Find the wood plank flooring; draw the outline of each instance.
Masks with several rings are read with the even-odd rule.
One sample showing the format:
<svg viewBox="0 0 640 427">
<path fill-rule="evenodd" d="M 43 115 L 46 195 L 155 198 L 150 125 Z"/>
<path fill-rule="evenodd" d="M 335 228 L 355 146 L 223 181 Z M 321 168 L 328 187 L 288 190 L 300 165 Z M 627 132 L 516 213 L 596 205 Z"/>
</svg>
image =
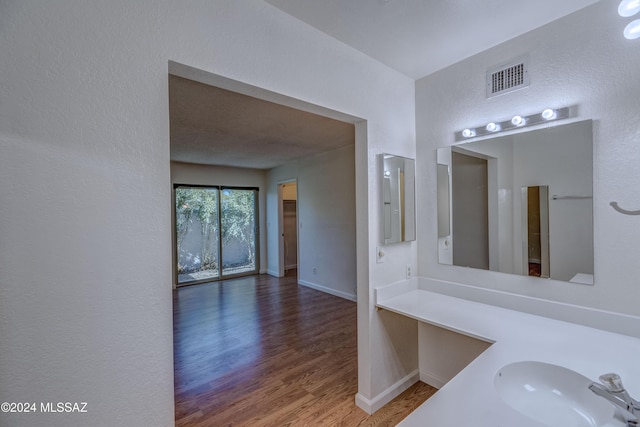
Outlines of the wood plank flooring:
<svg viewBox="0 0 640 427">
<path fill-rule="evenodd" d="M 357 360 L 356 303 L 297 285 L 295 273 L 291 276 L 280 279 L 262 275 L 187 287 L 174 291 L 174 346 L 176 421 L 177 427 L 243 426 L 394 426 L 437 390 L 419 382 L 371 417 L 355 406 L 354 397 L 357 391 Z"/>
</svg>

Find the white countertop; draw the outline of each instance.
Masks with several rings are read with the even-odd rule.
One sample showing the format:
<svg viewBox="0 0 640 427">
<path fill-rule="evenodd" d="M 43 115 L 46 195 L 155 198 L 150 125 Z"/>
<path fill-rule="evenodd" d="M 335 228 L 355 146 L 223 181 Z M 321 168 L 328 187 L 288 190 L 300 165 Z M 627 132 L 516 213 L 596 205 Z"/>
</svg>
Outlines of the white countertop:
<svg viewBox="0 0 640 427">
<path fill-rule="evenodd" d="M 513 362 L 529 360 L 545 362 L 566 367 L 594 380 L 603 373 L 615 372 L 620 375 L 629 393 L 636 399 L 640 398 L 640 339 L 628 336 L 479 303 L 418 289 L 409 289 L 397 295 L 382 299 L 378 293 L 376 306 L 421 321 L 493 343 L 490 347 L 398 425 L 402 427 L 444 427 L 458 425 L 470 425 L 476 427 L 538 427 L 542 425 L 517 412 L 500 399 L 494 387 L 494 376 L 499 369 Z"/>
</svg>

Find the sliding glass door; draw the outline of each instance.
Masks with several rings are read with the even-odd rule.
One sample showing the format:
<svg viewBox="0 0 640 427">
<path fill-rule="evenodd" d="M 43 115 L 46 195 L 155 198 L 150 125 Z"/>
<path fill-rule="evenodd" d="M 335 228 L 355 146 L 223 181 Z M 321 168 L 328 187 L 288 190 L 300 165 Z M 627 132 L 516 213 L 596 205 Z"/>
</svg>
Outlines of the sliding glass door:
<svg viewBox="0 0 640 427">
<path fill-rule="evenodd" d="M 250 188 L 214 187 L 175 185 L 175 231 L 177 274 L 177 284 L 182 285 L 216 280 L 232 276 L 256 273 L 258 269 L 257 254 L 257 226 L 258 222 L 257 197 L 257 189 Z"/>
<path fill-rule="evenodd" d="M 224 188 L 221 195 L 221 233 L 223 250 L 221 255 L 222 275 L 230 275 L 256 271 L 256 220 L 257 216 L 255 190 Z"/>
</svg>

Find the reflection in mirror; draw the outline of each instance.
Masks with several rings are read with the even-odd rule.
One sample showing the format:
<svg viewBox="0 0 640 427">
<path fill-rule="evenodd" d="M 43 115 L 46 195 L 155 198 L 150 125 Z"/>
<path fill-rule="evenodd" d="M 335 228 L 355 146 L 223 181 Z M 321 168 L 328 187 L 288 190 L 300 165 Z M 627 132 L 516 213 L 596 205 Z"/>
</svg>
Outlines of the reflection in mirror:
<svg viewBox="0 0 640 427">
<path fill-rule="evenodd" d="M 450 233 L 450 203 L 449 198 L 450 194 L 449 183 L 449 166 L 444 164 L 437 164 L 437 171 L 438 176 L 437 181 L 437 196 L 438 218 L 438 237 L 447 237 Z"/>
<path fill-rule="evenodd" d="M 383 218 L 384 244 L 396 243 L 415 240 L 415 160 L 388 154 L 382 154 L 383 164 L 382 190 L 383 202 Z"/>
<path fill-rule="evenodd" d="M 526 270 L 522 273 L 527 275 L 545 278 L 549 278 L 549 211 L 548 186 L 531 186 L 521 188 L 523 236 L 522 234 L 523 252 L 523 265 Z"/>
<path fill-rule="evenodd" d="M 452 226 L 454 233 L 452 233 L 453 263 L 455 265 L 484 269 L 490 269 L 489 262 L 490 258 L 489 229 L 488 171 L 488 159 L 484 155 L 455 147 L 451 153 L 452 187 Z"/>
<path fill-rule="evenodd" d="M 593 284 L 593 213 L 592 199 L 593 187 L 592 122 L 588 120 L 488 139 L 438 149 L 438 204 L 448 203 L 449 213 L 445 207 L 438 206 L 439 263 L 581 283 Z M 450 188 L 448 199 L 439 193 L 447 186 Z"/>
</svg>

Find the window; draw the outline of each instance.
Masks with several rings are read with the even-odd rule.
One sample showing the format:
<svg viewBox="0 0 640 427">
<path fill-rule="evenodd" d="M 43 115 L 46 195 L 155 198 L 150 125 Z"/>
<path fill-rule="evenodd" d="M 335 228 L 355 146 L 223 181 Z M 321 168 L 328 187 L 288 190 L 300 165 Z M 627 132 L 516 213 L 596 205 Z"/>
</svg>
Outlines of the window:
<svg viewBox="0 0 640 427">
<path fill-rule="evenodd" d="M 258 271 L 257 243 L 258 239 L 257 226 L 258 220 L 257 198 L 258 190 L 254 188 L 241 188 L 214 186 L 209 187 L 199 186 L 176 185 L 174 194 L 175 198 L 175 240 L 176 244 L 177 284 L 181 285 L 216 280 L 232 276 L 254 274 Z"/>
</svg>

